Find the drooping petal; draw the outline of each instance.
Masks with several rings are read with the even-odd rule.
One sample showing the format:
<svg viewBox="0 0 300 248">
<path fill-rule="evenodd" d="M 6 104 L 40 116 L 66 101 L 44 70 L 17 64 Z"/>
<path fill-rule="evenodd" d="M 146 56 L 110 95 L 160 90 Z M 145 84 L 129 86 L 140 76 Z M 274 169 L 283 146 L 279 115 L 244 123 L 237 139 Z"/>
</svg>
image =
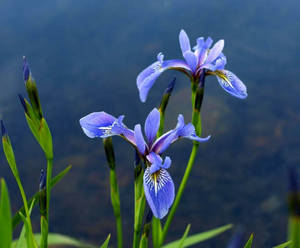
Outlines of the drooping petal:
<svg viewBox="0 0 300 248">
<path fill-rule="evenodd" d="M 145 132 L 149 147 L 150 146 L 151 146 L 156 137 L 158 129 L 159 129 L 160 121 L 160 114 L 158 110 L 159 109 L 154 108 L 149 114 L 146 119 L 145 124 Z"/>
<path fill-rule="evenodd" d="M 180 46 L 183 56 L 184 56 L 184 55 L 187 51 L 191 51 L 191 48 L 189 39 L 185 31 L 182 29 L 180 32 L 179 36 L 179 40 Z"/>
<path fill-rule="evenodd" d="M 172 141 L 172 143 L 176 141 L 177 139 L 181 138 L 185 138 L 193 140 L 200 142 L 205 142 L 209 140 L 211 136 L 209 136 L 205 138 L 198 137 L 196 134 L 194 125 L 192 123 L 184 124 L 184 117 L 180 114 L 178 117 L 178 121 L 175 131 L 176 129 L 176 134 L 177 134 Z"/>
<path fill-rule="evenodd" d="M 177 136 L 177 134 L 176 130 L 170 130 L 170 131 L 161 136 L 155 141 L 150 150 L 158 154 L 160 154 L 164 152 L 169 146 L 172 142 Z"/>
<path fill-rule="evenodd" d="M 168 172 L 164 169 L 162 169 L 153 174 L 150 173 L 150 169 L 148 167 L 144 174 L 143 180 L 145 195 L 148 203 L 155 217 L 161 219 L 167 215 L 169 209 L 172 205 L 174 200 L 175 192 L 174 184 L 171 177 Z"/>
<path fill-rule="evenodd" d="M 216 71 L 216 75 L 219 83 L 224 90 L 230 94 L 236 97 L 241 99 L 245 99 L 247 96 L 247 89 L 246 87 L 240 79 L 233 73 L 227 70 L 222 70 L 220 71 Z"/>
<path fill-rule="evenodd" d="M 146 150 L 146 144 L 141 130 L 141 126 L 142 125 L 139 124 L 135 125 L 134 130 L 135 143 L 138 149 L 141 154 L 144 154 Z"/>
<path fill-rule="evenodd" d="M 179 69 L 190 70 L 189 66 L 187 65 L 185 61 L 181 60 L 172 60 L 162 61 L 160 56 L 160 60 L 155 62 L 145 69 L 138 75 L 137 80 L 137 85 L 139 92 L 141 102 L 145 102 L 149 91 L 152 87 L 156 80 L 165 70 L 172 69 Z"/>
<path fill-rule="evenodd" d="M 103 112 L 94 112 L 80 119 L 80 124 L 84 132 L 87 136 L 91 138 L 100 137 L 102 138 L 111 136 L 116 134 L 110 131 L 113 124 L 117 119 L 114 117 L 102 111 Z"/>
<path fill-rule="evenodd" d="M 127 128 L 123 123 L 124 115 L 118 117 L 117 121 L 115 121 L 111 128 L 112 132 L 116 133 L 117 134 L 123 135 L 128 141 L 134 145 L 136 145 L 135 142 L 134 131 L 130 129 Z"/>
<path fill-rule="evenodd" d="M 224 40 L 219 40 L 213 47 L 209 52 L 207 57 L 205 61 L 206 64 L 208 64 L 212 62 L 219 56 L 222 51 L 224 47 Z"/>
</svg>

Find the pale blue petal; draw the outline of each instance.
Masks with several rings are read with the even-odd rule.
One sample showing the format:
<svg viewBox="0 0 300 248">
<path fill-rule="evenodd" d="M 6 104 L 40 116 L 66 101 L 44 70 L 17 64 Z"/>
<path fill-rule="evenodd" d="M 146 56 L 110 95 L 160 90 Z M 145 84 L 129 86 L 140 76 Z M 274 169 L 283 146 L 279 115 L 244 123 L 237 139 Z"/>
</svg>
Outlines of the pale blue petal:
<svg viewBox="0 0 300 248">
<path fill-rule="evenodd" d="M 158 109 L 154 108 L 149 114 L 145 122 L 145 133 L 148 143 L 149 146 L 151 146 L 157 135 L 157 132 L 159 128 L 160 122 L 160 111 L 159 113 Z"/>
<path fill-rule="evenodd" d="M 107 137 L 114 135 L 116 135 L 115 133 L 111 132 L 111 128 L 113 124 L 117 119 L 114 117 L 102 111 L 103 112 L 94 112 L 80 119 L 80 124 L 84 132 L 87 136 L 91 138 L 100 137 L 102 138 Z"/>
<path fill-rule="evenodd" d="M 167 156 L 165 159 L 164 163 L 162 164 L 162 168 L 167 169 L 171 166 L 172 161 L 171 161 L 170 157 Z"/>
<path fill-rule="evenodd" d="M 154 180 L 154 176 L 150 174 L 149 168 L 147 168 L 144 174 L 143 181 L 145 195 L 149 206 L 151 209 L 155 217 L 161 219 L 166 216 L 169 210 L 173 203 L 175 195 L 175 189 L 174 184 L 170 175 L 165 169 L 161 169 L 157 174 L 156 179 L 156 184 Z"/>
<path fill-rule="evenodd" d="M 198 60 L 197 59 L 196 55 L 191 51 L 188 51 L 183 54 L 183 55 L 192 72 L 195 72 L 196 70 Z"/>
<path fill-rule="evenodd" d="M 222 78 L 218 76 L 217 77 L 219 83 L 224 90 L 234 96 L 241 99 L 245 99 L 247 96 L 247 89 L 246 87 L 240 79 L 233 73 L 227 70 L 222 70 L 221 72 L 225 75 L 228 81 L 227 81 Z"/>
<path fill-rule="evenodd" d="M 141 154 L 144 154 L 146 150 L 146 144 L 141 130 L 141 126 L 142 125 L 139 124 L 135 125 L 134 130 L 135 143 L 138 149 Z"/>
<path fill-rule="evenodd" d="M 156 152 L 154 153 L 160 154 L 164 152 L 169 146 L 172 142 L 177 136 L 177 134 L 176 130 L 172 130 L 159 137 L 152 146 L 151 151 Z"/>
<path fill-rule="evenodd" d="M 179 69 L 190 70 L 189 66 L 187 65 L 185 61 L 181 60 L 172 60 L 162 61 L 161 53 L 159 59 L 161 60 L 155 62 L 145 69 L 138 75 L 137 80 L 137 85 L 139 92 L 140 98 L 142 102 L 145 102 L 149 91 L 152 87 L 156 80 L 165 70 L 172 69 Z"/>
<path fill-rule="evenodd" d="M 211 71 L 222 70 L 224 69 L 227 62 L 226 56 L 222 53 L 221 52 L 217 59 L 212 62 L 213 63 L 208 64 L 204 64 L 199 68 L 202 69 L 204 68 L 207 69 Z"/>
<path fill-rule="evenodd" d="M 191 51 L 191 48 L 189 39 L 185 31 L 182 29 L 180 32 L 179 37 L 179 41 L 181 50 L 183 55 L 188 51 Z"/>
<path fill-rule="evenodd" d="M 224 40 L 219 40 L 213 47 L 209 52 L 207 57 L 205 61 L 206 64 L 208 64 L 212 62 L 219 56 L 222 51 L 224 47 Z"/>
</svg>

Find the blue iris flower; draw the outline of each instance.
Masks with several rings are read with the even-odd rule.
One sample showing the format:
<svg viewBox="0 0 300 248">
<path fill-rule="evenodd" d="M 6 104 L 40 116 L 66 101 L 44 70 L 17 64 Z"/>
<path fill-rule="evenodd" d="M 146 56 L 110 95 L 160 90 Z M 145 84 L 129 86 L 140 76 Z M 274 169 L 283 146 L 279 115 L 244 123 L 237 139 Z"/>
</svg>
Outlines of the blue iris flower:
<svg viewBox="0 0 300 248">
<path fill-rule="evenodd" d="M 178 115 L 178 122 L 175 128 L 169 131 L 160 137 L 156 139 L 156 136 L 159 128 L 160 120 L 160 114 L 158 109 L 154 108 L 147 117 L 145 123 L 144 128 L 146 139 L 144 137 L 141 126 L 140 124 L 135 125 L 134 130 L 128 129 L 123 122 L 124 116 L 116 118 L 104 112 L 94 112 L 80 119 L 80 124 L 84 132 L 88 137 L 93 138 L 97 137 L 104 138 L 116 135 L 119 135 L 136 147 L 137 150 L 146 162 L 147 167 L 144 174 L 144 190 L 147 201 L 155 217 L 162 219 L 167 214 L 169 209 L 173 203 L 175 195 L 175 191 L 174 184 L 170 175 L 167 170 L 171 165 L 171 160 L 168 156 L 163 160 L 160 155 L 174 142 L 181 138 L 186 138 L 200 142 L 205 142 L 211 137 L 201 138 L 196 135 L 194 126 L 191 123 L 187 124 L 184 123 L 184 119 L 182 115 Z"/>
<path fill-rule="evenodd" d="M 196 81 L 199 80 L 201 73 L 205 73 L 207 75 L 213 75 L 217 76 L 218 82 L 225 91 L 238 98 L 243 99 L 247 97 L 247 91 L 246 87 L 238 77 L 233 73 L 224 69 L 227 62 L 225 55 L 222 52 L 224 45 L 224 40 L 220 40 L 210 49 L 213 41 L 209 36 L 206 40 L 202 37 L 198 38 L 196 46 L 192 50 L 190 44 L 189 38 L 184 30 L 181 30 L 179 37 L 179 42 L 184 60 L 168 60 L 164 61 L 164 56 L 161 52 L 157 56 L 157 61 L 152 64 L 140 73 L 137 78 L 137 85 L 141 101 L 145 102 L 149 91 L 159 76 L 165 71 L 169 69 L 177 70 L 183 72 L 191 79 Z"/>
</svg>

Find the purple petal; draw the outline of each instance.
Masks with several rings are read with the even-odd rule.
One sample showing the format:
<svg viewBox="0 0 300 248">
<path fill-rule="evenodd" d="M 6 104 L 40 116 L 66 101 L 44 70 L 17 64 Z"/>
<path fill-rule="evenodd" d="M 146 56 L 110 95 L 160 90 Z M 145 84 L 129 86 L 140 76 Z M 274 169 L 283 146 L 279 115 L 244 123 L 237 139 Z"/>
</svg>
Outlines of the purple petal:
<svg viewBox="0 0 300 248">
<path fill-rule="evenodd" d="M 188 51 L 183 54 L 185 55 L 183 55 L 187 63 L 191 69 L 192 72 L 195 72 L 196 70 L 197 65 L 198 61 L 196 56 L 192 51 Z"/>
<path fill-rule="evenodd" d="M 162 168 L 167 169 L 171 166 L 171 159 L 168 157 L 166 157 L 164 163 L 161 157 L 157 154 L 153 152 L 152 152 L 148 155 L 147 156 L 147 160 L 151 163 L 150 170 L 150 174 L 152 174 L 156 172 Z"/>
<path fill-rule="evenodd" d="M 116 134 L 111 132 L 111 128 L 113 124 L 117 119 L 114 117 L 102 111 L 103 112 L 95 112 L 88 115 L 80 119 L 80 124 L 84 132 L 87 136 L 91 138 L 100 137 L 106 137 L 111 136 Z"/>
<path fill-rule="evenodd" d="M 151 175 L 148 167 L 144 174 L 143 182 L 144 186 L 145 195 L 148 203 L 155 217 L 161 219 L 166 216 L 169 210 L 173 203 L 175 194 L 175 190 L 173 182 L 171 177 L 168 172 L 164 169 L 159 170 L 159 172 Z"/>
<path fill-rule="evenodd" d="M 205 68 L 211 71 L 222 70 L 223 70 L 227 62 L 227 60 L 224 54 L 222 53 L 221 53 L 216 60 L 215 59 L 212 63 L 208 64 L 205 64 L 200 67 L 200 69 Z"/>
<path fill-rule="evenodd" d="M 179 37 L 179 41 L 181 50 L 183 55 L 188 51 L 191 51 L 191 48 L 189 39 L 185 31 L 182 29 L 180 32 Z"/>
<path fill-rule="evenodd" d="M 144 154 L 146 149 L 146 144 L 141 130 L 141 126 L 142 125 L 139 124 L 135 125 L 134 132 L 135 142 L 138 149 L 141 154 Z"/>
<path fill-rule="evenodd" d="M 151 150 L 156 153 L 159 154 L 163 153 L 169 146 L 172 142 L 177 136 L 177 134 L 176 130 L 170 130 L 170 131 L 166 133 L 157 139 L 153 145 L 152 146 Z"/>
<path fill-rule="evenodd" d="M 240 79 L 233 73 L 227 70 L 221 70 L 216 74 L 219 83 L 224 90 L 234 96 L 241 99 L 245 99 L 247 96 L 247 91 L 246 87 Z"/>
<path fill-rule="evenodd" d="M 160 121 L 160 114 L 158 110 L 159 109 L 154 108 L 149 114 L 145 122 L 145 132 L 146 136 L 149 146 L 151 146 L 156 137 L 158 129 L 159 129 Z"/>
<path fill-rule="evenodd" d="M 199 49 L 198 61 L 198 65 L 202 65 L 206 59 L 207 57 L 208 50 L 212 44 L 213 42 L 213 41 L 209 36 L 203 44 L 200 39 L 198 44 L 198 39 L 197 41 Z M 201 48 L 200 45 L 200 44 L 202 44 Z"/>
<path fill-rule="evenodd" d="M 23 56 L 23 77 L 25 82 L 27 82 L 29 78 L 31 72 L 30 71 L 29 65 L 27 61 L 25 56 Z"/>
<path fill-rule="evenodd" d="M 115 133 L 121 135 L 122 135 L 130 142 L 134 145 L 136 145 L 135 142 L 134 131 L 130 129 L 127 128 L 123 123 L 124 115 L 118 117 L 117 121 L 115 121 L 113 125 L 111 130 Z"/>
<path fill-rule="evenodd" d="M 222 51 L 224 47 L 224 40 L 219 40 L 213 47 L 209 52 L 209 53 L 205 62 L 207 64 L 211 63 L 212 62 L 219 56 Z"/>
<path fill-rule="evenodd" d="M 145 69 L 138 75 L 137 80 L 137 85 L 139 92 L 140 98 L 142 102 L 145 102 L 149 91 L 152 87 L 156 80 L 165 70 L 172 69 L 181 69 L 190 70 L 189 66 L 187 65 L 185 61 L 179 60 L 173 60 L 161 61 L 162 57 L 160 57 L 160 61 L 155 62 Z"/>
<path fill-rule="evenodd" d="M 164 163 L 162 164 L 162 168 L 167 169 L 171 166 L 171 161 L 170 157 L 167 156 L 165 159 Z"/>
<path fill-rule="evenodd" d="M 188 123 L 186 126 L 184 123 L 184 117 L 181 115 L 179 115 L 178 118 L 178 122 L 175 130 L 177 131 L 177 135 L 174 138 L 172 142 L 172 143 L 176 141 L 177 139 L 181 138 L 185 138 L 193 140 L 200 142 L 205 142 L 209 140 L 211 136 L 204 138 L 199 137 L 196 135 L 194 126 L 192 123 Z"/>
</svg>

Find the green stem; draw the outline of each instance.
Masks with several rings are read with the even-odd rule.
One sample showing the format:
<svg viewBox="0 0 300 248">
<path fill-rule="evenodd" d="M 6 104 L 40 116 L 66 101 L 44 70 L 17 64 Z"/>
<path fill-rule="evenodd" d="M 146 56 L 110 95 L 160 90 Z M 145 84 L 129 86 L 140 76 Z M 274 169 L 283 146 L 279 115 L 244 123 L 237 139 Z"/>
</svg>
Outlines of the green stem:
<svg viewBox="0 0 300 248">
<path fill-rule="evenodd" d="M 291 216 L 289 217 L 288 226 L 288 240 L 291 240 L 292 242 L 289 247 L 292 248 L 299 248 L 300 246 L 300 216 Z"/>
<path fill-rule="evenodd" d="M 114 214 L 116 221 L 117 234 L 118 248 L 122 248 L 123 247 L 123 243 L 122 224 L 120 208 L 120 202 L 119 191 L 117 182 L 117 178 L 116 174 L 115 169 L 110 169 L 110 175 L 111 195 L 111 200 L 113 208 Z"/>
<path fill-rule="evenodd" d="M 140 163 L 136 166 L 135 171 L 134 194 L 135 194 L 134 217 L 134 233 L 133 244 L 133 248 L 138 248 L 140 240 L 142 223 L 143 218 L 145 209 L 145 205 L 146 201 L 144 192 L 143 187 L 143 176 L 144 172 Z"/>
<path fill-rule="evenodd" d="M 52 172 L 53 164 L 53 158 L 48 158 L 47 161 L 47 165 L 46 184 L 46 219 L 45 224 L 41 225 L 41 229 L 42 237 L 41 244 L 45 245 L 41 248 L 46 248 L 48 244 L 48 240 L 49 222 L 49 215 L 50 205 L 51 187 Z M 46 223 L 46 228 L 45 226 Z"/>
<path fill-rule="evenodd" d="M 160 245 L 162 245 L 165 239 L 169 229 L 172 221 L 181 199 L 189 177 L 196 157 L 199 145 L 199 142 L 194 142 L 192 150 L 184 175 L 182 179 L 177 193 L 172 207 L 169 213 L 165 224 L 162 233 L 160 241 Z M 196 81 L 192 80 L 191 82 L 192 96 L 191 98 L 193 107 L 192 118 L 192 123 L 196 130 L 196 134 L 199 135 L 201 134 L 201 124 L 200 111 L 202 104 L 204 93 L 204 84 L 205 74 L 203 73 L 200 78 L 200 81 Z"/>
<path fill-rule="evenodd" d="M 175 199 L 172 207 L 170 211 L 162 232 L 162 235 L 160 244 L 162 245 L 165 239 L 171 223 L 173 219 L 175 213 L 179 204 L 188 179 L 196 157 L 199 144 L 194 144 L 193 147 L 188 164 L 187 166 L 183 177 Z"/>
<path fill-rule="evenodd" d="M 152 233 L 153 247 L 155 248 L 159 248 L 160 246 L 160 241 L 162 233 L 162 229 L 160 221 L 158 218 L 153 217 L 152 222 Z"/>
</svg>

